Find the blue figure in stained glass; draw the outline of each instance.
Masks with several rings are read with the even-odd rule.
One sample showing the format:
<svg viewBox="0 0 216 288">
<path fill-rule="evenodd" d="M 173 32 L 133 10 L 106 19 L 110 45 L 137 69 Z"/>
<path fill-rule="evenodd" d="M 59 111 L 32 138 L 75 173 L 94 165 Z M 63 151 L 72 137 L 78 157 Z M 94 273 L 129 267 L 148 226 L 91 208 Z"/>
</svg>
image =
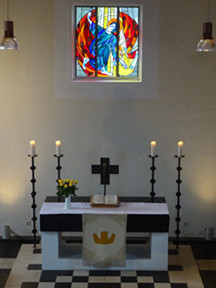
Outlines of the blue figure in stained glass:
<svg viewBox="0 0 216 288">
<path fill-rule="evenodd" d="M 110 54 L 111 53 L 113 57 L 114 61 L 114 66 L 117 66 L 116 62 L 117 54 L 116 50 L 117 48 L 117 38 L 113 33 L 117 31 L 117 22 L 113 22 L 108 25 L 106 29 L 102 28 L 101 26 L 97 25 L 97 40 L 96 42 L 96 38 L 94 38 L 90 45 L 89 49 L 92 55 L 96 57 L 96 44 L 97 46 L 97 68 L 99 71 L 100 69 L 102 74 L 107 74 L 105 75 L 111 76 L 111 73 L 107 71 L 107 66 Z M 90 18 L 91 16 L 91 12 L 89 12 L 87 18 L 89 22 L 90 26 L 89 30 L 94 36 L 95 37 L 96 35 L 96 25 Z M 83 69 L 85 69 L 86 64 L 90 61 L 91 66 L 95 68 L 95 60 L 94 58 L 88 59 L 90 58 L 84 58 L 83 65 Z M 120 61 L 120 62 L 124 68 L 127 68 L 127 65 L 123 62 L 125 61 Z"/>
</svg>

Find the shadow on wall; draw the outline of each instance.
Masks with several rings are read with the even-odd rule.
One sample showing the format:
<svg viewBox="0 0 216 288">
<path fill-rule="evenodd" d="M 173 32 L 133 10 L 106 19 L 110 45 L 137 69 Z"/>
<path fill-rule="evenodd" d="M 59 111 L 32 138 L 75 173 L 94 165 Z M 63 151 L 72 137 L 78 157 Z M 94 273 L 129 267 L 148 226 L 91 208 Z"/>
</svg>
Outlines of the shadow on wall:
<svg viewBox="0 0 216 288">
<path fill-rule="evenodd" d="M 136 153 L 143 153 L 145 143 L 144 142 L 144 137 L 149 134 L 144 132 L 147 123 L 142 123 L 140 118 L 136 110 L 135 100 L 131 99 L 122 99 L 120 100 L 112 100 L 109 111 L 106 115 L 102 124 L 103 131 L 106 138 L 117 147 L 122 150 L 135 152 Z M 125 93 L 122 90 L 121 93 Z M 145 111 L 142 112 L 145 113 Z"/>
</svg>

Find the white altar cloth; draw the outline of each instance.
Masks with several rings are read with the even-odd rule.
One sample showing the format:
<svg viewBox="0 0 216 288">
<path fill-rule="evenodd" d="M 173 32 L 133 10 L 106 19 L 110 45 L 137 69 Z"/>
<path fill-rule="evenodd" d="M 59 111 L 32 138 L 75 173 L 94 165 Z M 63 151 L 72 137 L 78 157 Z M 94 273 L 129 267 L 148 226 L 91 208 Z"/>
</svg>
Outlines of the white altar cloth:
<svg viewBox="0 0 216 288">
<path fill-rule="evenodd" d="M 83 231 L 83 245 L 82 250 L 83 264 L 89 266 L 94 267 L 98 267 L 125 266 L 126 252 L 126 233 L 127 215 L 123 214 L 113 215 L 84 214 L 82 215 Z"/>
<path fill-rule="evenodd" d="M 103 208 L 97 208 L 91 207 L 90 203 L 86 203 L 72 202 L 71 205 L 71 209 L 65 210 L 64 207 L 64 203 L 52 203 L 44 202 L 40 211 L 40 215 L 57 214 L 133 214 L 152 215 L 169 214 L 168 208 L 166 203 L 152 203 L 136 202 L 130 203 L 132 202 L 121 202 L 120 207 L 110 208 L 109 207 Z"/>
<path fill-rule="evenodd" d="M 166 203 L 127 202 L 121 202 L 119 207 L 115 208 L 110 208 L 106 207 L 102 208 L 95 208 L 91 207 L 90 203 L 80 202 L 71 202 L 71 209 L 65 210 L 63 202 L 44 202 L 40 211 L 40 218 L 42 222 L 48 215 L 48 219 L 44 221 L 48 227 L 53 225 L 48 223 L 53 217 L 53 221 L 55 221 L 55 217 L 60 217 L 60 223 L 64 222 L 63 218 L 68 219 L 76 215 L 81 216 L 87 214 L 98 215 L 128 215 L 128 217 L 139 216 L 142 223 L 144 218 L 157 219 L 156 228 L 157 229 L 150 233 L 150 240 L 148 244 L 140 245 L 128 245 L 126 252 L 127 258 L 126 256 L 125 266 L 120 269 L 126 270 L 159 270 L 163 271 L 168 269 L 168 230 L 158 232 L 157 227 L 160 227 L 160 219 L 169 218 L 169 211 Z M 68 244 L 64 242 L 61 232 L 54 227 L 53 231 L 45 228 L 41 232 L 42 262 L 42 266 L 43 270 L 72 270 L 76 269 L 81 270 L 90 270 L 96 268 L 83 265 L 82 258 L 82 244 Z M 120 268 L 119 267 L 114 266 L 105 269 L 115 270 Z M 146 226 L 144 222 L 142 226 Z M 165 222 L 165 226 L 169 225 Z M 74 231 L 72 230 L 64 230 L 67 231 Z M 152 224 L 146 223 L 148 225 Z"/>
</svg>

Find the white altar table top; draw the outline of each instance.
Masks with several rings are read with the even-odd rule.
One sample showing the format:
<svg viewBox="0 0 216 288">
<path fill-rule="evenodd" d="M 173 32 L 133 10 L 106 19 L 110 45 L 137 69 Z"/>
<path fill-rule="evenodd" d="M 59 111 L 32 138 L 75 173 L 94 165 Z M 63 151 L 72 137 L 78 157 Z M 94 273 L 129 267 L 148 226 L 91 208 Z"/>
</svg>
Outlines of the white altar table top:
<svg viewBox="0 0 216 288">
<path fill-rule="evenodd" d="M 58 203 L 54 203 L 44 202 L 42 206 L 40 211 L 40 215 L 71 214 L 128 214 L 132 214 L 139 215 L 137 214 L 146 215 L 169 215 L 168 207 L 166 203 L 154 203 L 132 202 L 121 202 L 119 207 L 113 208 L 107 208 L 109 207 L 101 208 L 96 208 L 91 206 L 90 203 L 80 202 L 71 202 L 71 209 L 65 210 L 64 207 L 65 204 L 62 202 Z"/>
</svg>

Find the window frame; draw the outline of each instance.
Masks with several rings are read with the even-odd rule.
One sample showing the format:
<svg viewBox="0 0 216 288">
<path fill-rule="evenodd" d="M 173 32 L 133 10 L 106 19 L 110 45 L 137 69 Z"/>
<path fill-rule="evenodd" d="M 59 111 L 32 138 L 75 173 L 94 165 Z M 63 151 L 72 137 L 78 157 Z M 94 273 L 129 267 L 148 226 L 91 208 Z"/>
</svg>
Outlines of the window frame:
<svg viewBox="0 0 216 288">
<path fill-rule="evenodd" d="M 71 61 L 72 71 L 72 81 L 75 82 L 114 82 L 112 83 L 119 82 L 134 82 L 134 83 L 138 82 L 138 83 L 142 82 L 142 48 L 143 44 L 142 41 L 143 13 L 143 9 L 142 4 L 131 5 L 134 3 L 128 4 L 130 3 L 124 4 L 113 5 L 107 4 L 107 5 L 102 2 L 103 3 L 98 3 L 94 5 L 85 4 L 80 4 L 72 5 L 71 18 L 72 22 L 71 24 L 72 32 L 71 43 L 72 57 Z M 128 76 L 108 77 L 93 77 L 85 76 L 81 77 L 76 75 L 76 64 L 77 66 L 76 57 L 76 7 L 91 7 L 95 8 L 102 7 L 130 7 L 139 8 L 139 20 L 138 27 L 139 25 L 138 43 L 138 48 L 139 56 L 137 66 L 138 72 L 138 76 L 136 77 L 132 76 L 132 77 Z"/>
</svg>

